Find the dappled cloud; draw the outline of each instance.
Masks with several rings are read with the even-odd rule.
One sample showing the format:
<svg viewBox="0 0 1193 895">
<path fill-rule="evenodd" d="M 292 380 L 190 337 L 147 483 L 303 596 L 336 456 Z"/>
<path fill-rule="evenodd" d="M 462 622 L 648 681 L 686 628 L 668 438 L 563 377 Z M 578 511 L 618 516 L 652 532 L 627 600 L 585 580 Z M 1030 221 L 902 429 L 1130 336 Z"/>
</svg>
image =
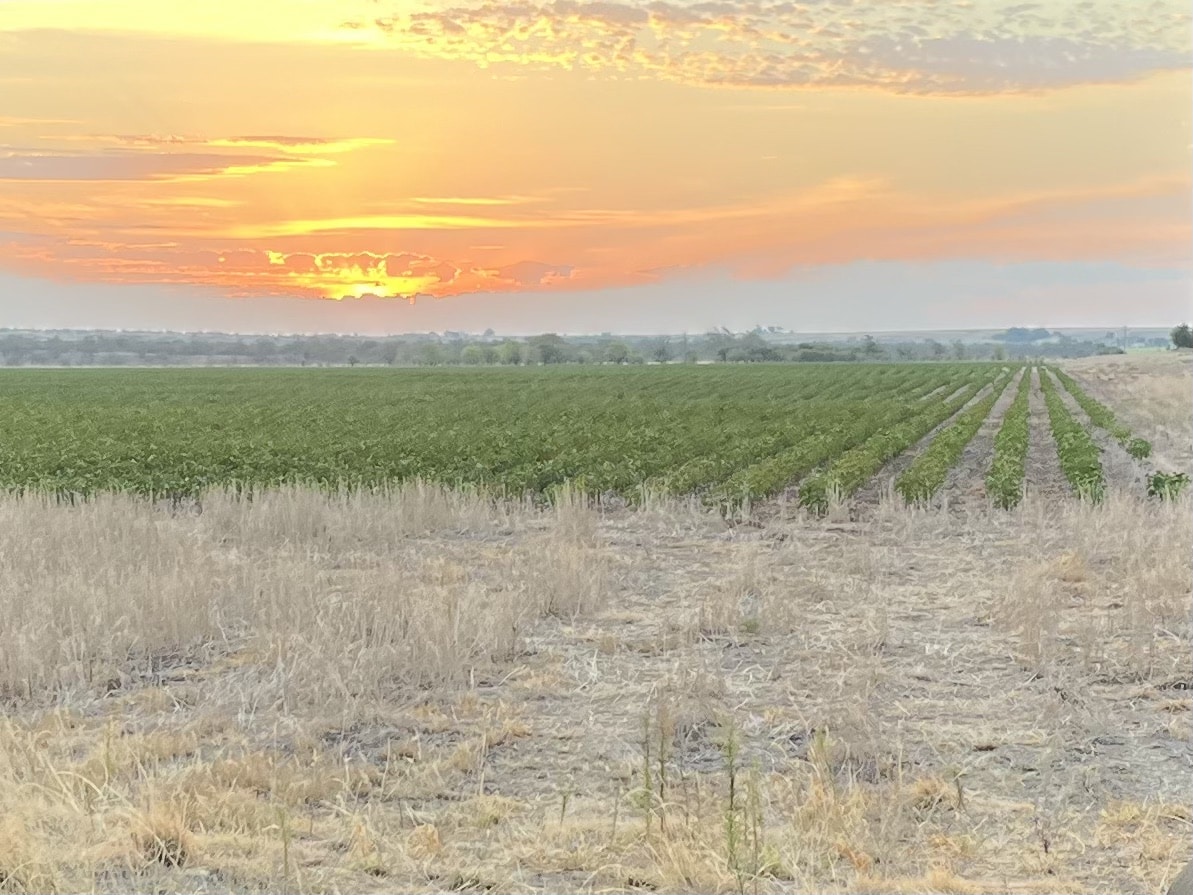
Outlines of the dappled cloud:
<svg viewBox="0 0 1193 895">
<path fill-rule="evenodd" d="M 432 9 L 404 3 L 393 15 L 345 23 L 349 30 L 378 31 L 406 51 L 465 59 L 484 67 L 505 64 L 543 68 L 554 67 L 637 76 L 650 73 L 683 82 L 710 85 L 785 87 L 864 86 L 900 93 L 981 94 L 1056 88 L 1074 84 L 1115 82 L 1190 66 L 1189 9 L 1173 0 L 1092 0 L 1070 3 L 993 0 L 948 4 L 906 0 L 878 3 L 790 2 L 783 0 L 709 0 L 693 3 L 676 0 L 490 0 Z"/>
</svg>

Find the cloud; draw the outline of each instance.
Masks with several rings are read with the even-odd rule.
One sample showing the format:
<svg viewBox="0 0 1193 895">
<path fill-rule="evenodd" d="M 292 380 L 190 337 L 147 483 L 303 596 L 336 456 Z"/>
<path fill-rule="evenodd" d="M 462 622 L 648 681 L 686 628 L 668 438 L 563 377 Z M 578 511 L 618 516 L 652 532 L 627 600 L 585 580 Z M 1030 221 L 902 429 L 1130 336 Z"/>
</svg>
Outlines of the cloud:
<svg viewBox="0 0 1193 895">
<path fill-rule="evenodd" d="M 525 224 L 513 219 L 459 215 L 441 215 L 418 213 L 395 213 L 320 219 L 300 219 L 258 224 L 237 225 L 227 231 L 226 236 L 241 239 L 253 239 L 294 236 L 349 231 L 378 230 L 398 231 L 409 230 L 447 230 L 498 229 L 518 227 Z"/>
<path fill-rule="evenodd" d="M 72 119 L 8 116 L 0 115 L 0 128 L 11 128 L 33 126 L 59 125 L 66 124 L 78 124 Z M 0 83 L 4 83 L 6 79 L 0 79 Z"/>
<path fill-rule="evenodd" d="M 300 253 L 266 253 L 272 265 L 284 271 L 280 292 L 317 294 L 333 298 L 368 294 L 377 296 L 411 299 L 418 295 L 440 298 L 457 295 L 550 290 L 569 280 L 576 270 L 573 265 L 524 260 L 505 265 L 489 266 L 465 259 L 444 259 L 412 252 Z M 254 294 L 260 283 L 246 284 L 246 294 Z M 249 259 L 243 270 L 258 266 L 258 259 Z"/>
<path fill-rule="evenodd" d="M 432 205 L 494 206 L 509 206 L 535 204 L 544 201 L 540 198 L 531 196 L 475 196 L 473 197 L 415 197 L 409 200 L 417 204 Z"/>
<path fill-rule="evenodd" d="M 248 247 L 198 248 L 171 241 L 137 244 L 99 240 L 65 240 L 51 236 L 32 238 L 26 235 L 0 232 L 0 246 L 13 270 L 57 278 L 108 282 L 204 285 L 240 297 L 278 295 L 341 298 L 368 295 L 409 300 L 420 294 L 438 298 L 453 295 L 548 290 L 572 276 L 573 266 L 526 260 L 498 266 L 481 265 L 466 259 L 451 259 L 413 252 L 288 252 Z"/>
<path fill-rule="evenodd" d="M 497 278 L 514 286 L 523 288 L 531 286 L 552 285 L 561 280 L 569 278 L 573 271 L 573 267 L 568 265 L 554 265 L 533 261 L 522 261 L 517 263 L 498 268 L 494 272 Z"/>
<path fill-rule="evenodd" d="M 227 226 L 242 214 L 235 200 L 206 202 L 181 195 L 161 207 L 105 201 L 42 202 L 14 197 L 0 198 L 0 227 L 17 230 L 36 220 L 43 232 L 0 241 L 5 268 L 25 274 L 104 282 L 196 284 L 239 295 L 443 297 L 521 291 L 571 292 L 673 279 L 693 271 L 723 269 L 744 280 L 777 278 L 801 267 L 869 260 L 983 258 L 1012 263 L 1027 260 L 1077 261 L 1113 257 L 1137 264 L 1187 270 L 1191 225 L 1188 177 L 1155 177 L 1079 189 L 1061 188 L 961 199 L 908 194 L 882 179 L 836 178 L 806 190 L 767 197 L 765 201 L 683 208 L 547 208 L 521 219 L 404 214 Z M 502 245 L 476 241 L 476 230 L 503 226 Z M 174 207 L 186 209 L 186 221 L 171 218 Z"/>
<path fill-rule="evenodd" d="M 879 70 L 895 71 L 906 64 L 910 51 L 917 75 L 926 83 L 934 83 L 947 90 L 995 93 L 1020 89 L 1055 87 L 1081 83 L 1128 82 L 1145 73 L 1186 68 L 1189 64 L 1188 52 L 1159 46 L 1118 46 L 1094 42 L 1088 38 L 1024 36 L 988 38 L 966 35 L 927 40 L 917 39 L 905 33 L 873 36 L 858 44 L 857 50 L 870 65 L 877 64 Z"/>
<path fill-rule="evenodd" d="M 194 152 L 184 153 L 147 153 L 114 151 L 86 153 L 71 153 L 59 151 L 11 150 L 0 155 L 0 180 L 21 181 L 117 181 L 194 179 L 228 175 L 234 176 L 317 163 L 313 160 L 274 157 L 261 155 L 230 155 Z"/>
<path fill-rule="evenodd" d="M 93 142 L 110 142 L 132 147 L 162 147 L 192 145 L 201 145 L 205 142 L 201 138 L 172 134 L 120 134 L 102 135 L 84 135 L 68 138 L 80 141 Z"/>
<path fill-rule="evenodd" d="M 205 145 L 217 147 L 269 149 L 285 153 L 293 153 L 305 155 L 319 155 L 344 153 L 375 146 L 393 145 L 398 141 L 388 138 L 359 137 L 334 139 L 310 137 L 266 136 L 238 136 L 208 140 Z"/>
<path fill-rule="evenodd" d="M 1175 0 L 1090 0 L 1077 4 L 1008 2 L 1004 0 L 943 4 L 906 0 L 869 4 L 783 0 L 683 3 L 676 0 L 488 0 L 472 6 L 434 7 L 353 23 L 354 30 L 373 29 L 409 53 L 468 60 L 482 67 L 506 64 L 535 68 L 560 68 L 629 76 L 656 75 L 683 82 L 711 85 L 773 87 L 850 86 L 873 87 L 898 93 L 977 94 L 1044 90 L 1079 84 L 1130 81 L 1155 72 L 1190 68 L 1190 15 L 1186 5 Z"/>
</svg>

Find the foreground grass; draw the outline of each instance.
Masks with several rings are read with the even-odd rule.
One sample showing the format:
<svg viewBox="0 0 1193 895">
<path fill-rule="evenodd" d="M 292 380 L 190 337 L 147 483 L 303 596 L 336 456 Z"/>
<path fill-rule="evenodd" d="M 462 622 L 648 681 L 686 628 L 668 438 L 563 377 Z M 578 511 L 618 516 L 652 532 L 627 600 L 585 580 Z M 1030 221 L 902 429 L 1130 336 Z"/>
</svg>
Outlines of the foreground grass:
<svg viewBox="0 0 1193 895">
<path fill-rule="evenodd" d="M 869 524 L 839 529 L 799 516 L 745 529 L 685 504 L 599 514 L 574 494 L 547 511 L 414 485 L 385 495 L 334 497 L 294 488 L 243 501 L 212 493 L 196 513 L 110 496 L 71 508 L 34 498 L 0 500 L 0 614 L 6 619 L 0 674 L 7 714 L 0 728 L 0 887 L 12 891 L 803 891 L 1076 892 L 1157 889 L 1187 853 L 1190 815 L 1183 760 L 1188 741 L 1187 680 L 1190 502 L 1145 502 L 1110 492 L 1102 504 L 1024 502 L 1013 512 L 956 517 L 883 506 Z"/>
</svg>

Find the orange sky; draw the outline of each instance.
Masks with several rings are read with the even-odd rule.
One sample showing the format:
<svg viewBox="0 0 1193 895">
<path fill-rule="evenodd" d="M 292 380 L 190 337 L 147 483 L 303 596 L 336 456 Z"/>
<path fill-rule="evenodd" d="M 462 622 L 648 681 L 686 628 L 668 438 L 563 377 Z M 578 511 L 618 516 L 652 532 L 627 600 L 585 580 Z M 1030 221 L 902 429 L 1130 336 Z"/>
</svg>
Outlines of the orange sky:
<svg viewBox="0 0 1193 895">
<path fill-rule="evenodd" d="M 925 4 L 916 0 L 853 4 L 604 0 L 360 3 L 278 0 L 168 4 L 143 0 L 8 0 L 0 4 L 0 274 L 71 285 L 183 285 L 237 298 L 453 297 L 472 294 L 581 293 L 666 283 L 704 269 L 745 283 L 862 262 L 1118 265 L 1187 284 L 1193 226 L 1190 210 L 1190 25 L 1186 3 L 1143 2 Z"/>
</svg>

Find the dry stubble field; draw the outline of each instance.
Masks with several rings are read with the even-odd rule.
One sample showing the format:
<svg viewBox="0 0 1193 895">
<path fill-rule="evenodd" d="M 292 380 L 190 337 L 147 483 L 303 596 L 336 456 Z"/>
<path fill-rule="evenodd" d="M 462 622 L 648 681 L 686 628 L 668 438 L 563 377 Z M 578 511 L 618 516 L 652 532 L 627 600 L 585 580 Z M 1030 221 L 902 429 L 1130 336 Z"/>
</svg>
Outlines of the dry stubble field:
<svg viewBox="0 0 1193 895">
<path fill-rule="evenodd" d="M 962 461 L 942 507 L 909 510 L 882 493 L 819 519 L 777 504 L 735 522 L 682 502 L 602 511 L 566 498 L 551 510 L 485 501 L 413 484 L 388 495 L 333 499 L 295 487 L 249 503 L 211 494 L 199 514 L 172 513 L 129 497 L 104 496 L 71 508 L 35 496 L 0 501 L 0 611 L 7 635 L 0 656 L 0 891 L 344 891 L 1157 892 L 1190 856 L 1190 502 L 1144 501 L 1126 469 L 1107 462 L 1108 498 L 1099 506 L 1033 493 L 1014 511 L 990 511 Z M 1071 365 L 1072 372 L 1179 468 L 1189 468 L 1191 447 L 1188 358 L 1127 358 Z M 1059 491 L 1055 456 L 1033 447 L 1029 480 Z"/>
</svg>

